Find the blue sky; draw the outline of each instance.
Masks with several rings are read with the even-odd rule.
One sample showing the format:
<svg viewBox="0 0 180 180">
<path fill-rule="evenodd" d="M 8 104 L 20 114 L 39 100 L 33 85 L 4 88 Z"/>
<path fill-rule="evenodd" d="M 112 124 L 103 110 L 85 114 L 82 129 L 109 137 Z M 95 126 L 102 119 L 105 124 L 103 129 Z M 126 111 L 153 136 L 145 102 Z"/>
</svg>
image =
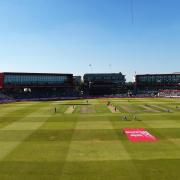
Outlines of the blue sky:
<svg viewBox="0 0 180 180">
<path fill-rule="evenodd" d="M 0 0 L 0 71 L 41 72 L 73 73 L 77 75 L 88 72 L 121 72 L 127 76 L 127 80 L 132 80 L 135 70 L 138 74 L 147 73 L 163 73 L 180 72 L 180 1 L 178 0 Z M 133 2 L 133 14 L 131 10 L 131 1 Z M 92 67 L 87 66 L 92 63 Z M 134 19 L 132 22 L 132 13 Z"/>
</svg>

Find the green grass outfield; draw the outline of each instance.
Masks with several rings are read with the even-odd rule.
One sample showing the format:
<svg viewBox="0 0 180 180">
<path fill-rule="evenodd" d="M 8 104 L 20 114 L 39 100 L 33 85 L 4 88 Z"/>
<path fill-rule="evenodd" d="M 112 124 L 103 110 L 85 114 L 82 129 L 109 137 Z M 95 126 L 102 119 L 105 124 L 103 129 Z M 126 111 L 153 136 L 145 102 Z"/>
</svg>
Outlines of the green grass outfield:
<svg viewBox="0 0 180 180">
<path fill-rule="evenodd" d="M 102 180 L 169 180 L 180 179 L 180 99 L 110 99 L 111 103 L 119 110 L 115 114 L 106 106 L 107 99 L 95 99 L 89 101 L 88 105 L 85 100 L 46 102 L 25 102 L 0 105 L 0 180 Z M 156 142 L 145 142 L 137 143 L 131 142 L 122 134 L 122 129 L 132 127 L 145 128 L 160 140 Z M 128 117 L 127 121 L 121 120 L 124 115 Z M 53 113 L 56 106 L 57 114 Z M 72 112 L 72 105 L 76 106 Z M 137 119 L 133 120 L 135 114 Z"/>
</svg>

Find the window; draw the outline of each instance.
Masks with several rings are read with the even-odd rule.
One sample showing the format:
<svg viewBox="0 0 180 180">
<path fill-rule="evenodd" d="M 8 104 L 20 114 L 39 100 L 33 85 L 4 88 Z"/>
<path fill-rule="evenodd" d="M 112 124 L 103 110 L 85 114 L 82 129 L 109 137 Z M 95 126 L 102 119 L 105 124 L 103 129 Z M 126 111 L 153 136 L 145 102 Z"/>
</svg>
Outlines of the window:
<svg viewBox="0 0 180 180">
<path fill-rule="evenodd" d="M 50 84 L 61 84 L 65 83 L 68 79 L 68 77 L 66 76 L 61 75 L 57 76 L 51 75 L 23 75 L 19 74 L 21 75 L 5 75 L 5 83 L 8 84 L 13 84 L 17 85 L 24 84 L 45 84 L 49 83 Z"/>
</svg>

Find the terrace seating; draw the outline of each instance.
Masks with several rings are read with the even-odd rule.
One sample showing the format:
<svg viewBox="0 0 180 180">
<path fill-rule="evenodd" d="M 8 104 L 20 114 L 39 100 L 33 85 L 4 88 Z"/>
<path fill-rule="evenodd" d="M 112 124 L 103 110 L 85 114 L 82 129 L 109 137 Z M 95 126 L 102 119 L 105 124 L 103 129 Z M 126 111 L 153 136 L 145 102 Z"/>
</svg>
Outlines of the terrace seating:
<svg viewBox="0 0 180 180">
<path fill-rule="evenodd" d="M 0 93 L 0 102 L 4 102 L 13 100 L 13 98 L 1 92 Z"/>
</svg>

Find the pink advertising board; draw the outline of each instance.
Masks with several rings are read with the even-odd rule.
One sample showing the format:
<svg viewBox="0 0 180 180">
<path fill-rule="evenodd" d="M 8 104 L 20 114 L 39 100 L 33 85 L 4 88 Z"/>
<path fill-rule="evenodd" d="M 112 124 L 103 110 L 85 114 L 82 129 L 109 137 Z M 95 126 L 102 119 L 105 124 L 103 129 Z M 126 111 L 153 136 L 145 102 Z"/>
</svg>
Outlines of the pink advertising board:
<svg viewBox="0 0 180 180">
<path fill-rule="evenodd" d="M 137 142 L 152 142 L 157 141 L 157 138 L 152 135 L 146 130 L 143 128 L 125 128 L 123 131 L 126 135 L 130 141 Z"/>
</svg>

